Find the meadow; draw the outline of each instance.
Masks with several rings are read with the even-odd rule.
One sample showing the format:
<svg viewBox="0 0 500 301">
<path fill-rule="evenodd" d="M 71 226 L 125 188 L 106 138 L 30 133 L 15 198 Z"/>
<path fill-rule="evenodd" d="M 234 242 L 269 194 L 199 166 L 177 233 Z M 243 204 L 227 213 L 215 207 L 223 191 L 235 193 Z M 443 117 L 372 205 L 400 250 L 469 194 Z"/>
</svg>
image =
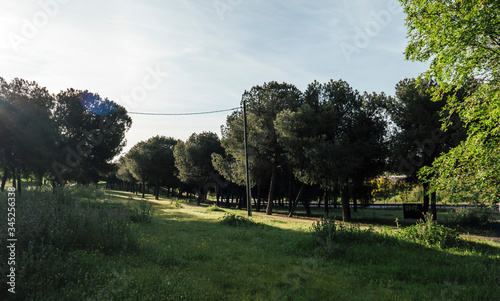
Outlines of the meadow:
<svg viewBox="0 0 500 301">
<path fill-rule="evenodd" d="M 212 206 L 197 207 L 179 199 L 163 199 L 147 202 L 134 198 L 123 192 L 75 187 L 60 190 L 55 193 L 29 190 L 16 200 L 17 267 L 16 294 L 8 293 L 7 280 L 0 283 L 0 300 L 495 300 L 500 294 L 500 243 L 459 238 L 442 245 L 415 239 L 411 231 L 402 230 L 366 229 L 351 225 L 332 225 L 331 219 L 314 223 L 294 220 L 274 219 L 257 216 L 245 218 L 243 212 Z M 0 264 L 2 275 L 7 275 L 7 250 L 2 247 Z M 2 212 L 6 212 L 6 193 L 1 195 Z M 7 237 L 6 227 L 1 226 L 0 237 Z"/>
</svg>

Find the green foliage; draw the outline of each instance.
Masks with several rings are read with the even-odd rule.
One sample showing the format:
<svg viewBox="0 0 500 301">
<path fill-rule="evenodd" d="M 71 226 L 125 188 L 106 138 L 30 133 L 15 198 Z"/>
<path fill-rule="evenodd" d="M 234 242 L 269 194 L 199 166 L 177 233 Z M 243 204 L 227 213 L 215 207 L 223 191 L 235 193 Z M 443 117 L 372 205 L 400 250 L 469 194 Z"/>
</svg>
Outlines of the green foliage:
<svg viewBox="0 0 500 301">
<path fill-rule="evenodd" d="M 464 229 L 481 228 L 486 227 L 491 224 L 492 220 L 492 214 L 491 210 L 487 209 L 481 209 L 466 209 L 453 211 L 451 217 L 448 221 L 448 225 L 455 227 L 459 227 Z"/>
<path fill-rule="evenodd" d="M 225 210 L 216 205 L 211 205 L 213 206 L 209 206 L 207 209 L 207 211 L 212 212 L 225 212 Z"/>
<path fill-rule="evenodd" d="M 83 199 L 95 201 L 100 200 L 105 200 L 107 197 L 103 190 L 93 186 L 75 185 L 64 189 L 60 189 L 58 193 L 59 194 L 58 198 L 61 198 L 61 196 L 67 197 L 64 192 L 68 192 L 69 196 L 80 200 L 85 200 Z"/>
<path fill-rule="evenodd" d="M 59 286 L 71 285 L 79 281 L 86 281 L 87 272 L 95 267 L 84 267 L 70 255 L 74 252 L 82 252 L 88 254 L 120 254 L 126 252 L 136 252 L 138 248 L 136 237 L 133 233 L 133 226 L 130 220 L 130 210 L 122 206 L 94 200 L 79 200 L 78 197 L 91 195 L 95 192 L 83 193 L 83 188 L 59 188 L 56 193 L 37 191 L 25 191 L 22 196 L 16 196 L 16 220 L 15 225 L 17 242 L 16 243 L 16 282 L 18 289 L 16 296 L 24 296 L 28 294 L 39 293 L 41 297 L 47 289 L 44 284 L 49 282 Z M 0 199 L 0 208 L 1 212 L 7 212 L 7 194 L 1 194 Z M 8 258 L 7 248 L 0 248 L 0 257 L 4 259 Z M 0 235 L 7 237 L 7 227 L 0 227 Z M 7 260 L 1 260 L 0 265 L 1 269 L 4 274 Z M 7 291 L 5 282 L 0 287 L 3 293 Z M 62 276 L 69 271 L 71 275 Z"/>
<path fill-rule="evenodd" d="M 127 154 L 119 159 L 118 169 L 116 174 L 118 178 L 124 181 L 131 182 L 138 181 L 144 184 L 149 180 L 158 186 L 161 184 L 174 188 L 177 184 L 177 172 L 174 165 L 174 148 L 178 141 L 173 138 L 162 136 L 155 136 L 146 141 L 142 141 L 133 146 Z M 157 190 L 154 197 L 159 198 L 159 190 Z"/>
<path fill-rule="evenodd" d="M 223 149 L 220 141 L 217 135 L 211 132 L 203 132 L 199 134 L 193 133 L 186 142 L 179 140 L 174 149 L 175 166 L 179 171 L 178 176 L 181 181 L 186 184 L 195 186 L 198 190 L 198 202 L 205 199 L 207 191 L 204 186 L 213 180 L 213 176 L 215 173 L 214 167 L 212 163 L 212 156 L 214 153 L 219 154 L 223 153 Z"/>
<path fill-rule="evenodd" d="M 311 228 L 312 237 L 316 245 L 320 247 L 320 253 L 327 259 L 335 255 L 341 245 L 349 244 L 372 245 L 380 245 L 382 244 L 387 245 L 396 243 L 388 232 L 374 232 L 372 228 L 362 230 L 359 225 L 352 225 L 342 222 L 336 222 L 334 218 L 325 218 L 313 224 Z"/>
<path fill-rule="evenodd" d="M 241 215 L 229 213 L 228 213 L 221 217 L 220 219 L 220 223 L 226 225 L 234 227 L 245 227 L 257 225 L 256 223 L 249 219 Z"/>
<path fill-rule="evenodd" d="M 242 97 L 242 104 L 246 101 L 247 109 L 248 153 L 252 185 L 261 185 L 261 187 L 269 187 L 269 195 L 273 200 L 276 183 L 276 176 L 278 169 L 285 171 L 290 163 L 285 159 L 283 147 L 278 143 L 275 122 L 278 114 L 285 110 L 295 111 L 300 105 L 302 100 L 300 91 L 293 85 L 285 83 L 279 83 L 275 81 L 256 86 L 245 92 Z M 227 180 L 240 185 L 245 184 L 245 152 L 242 146 L 244 138 L 243 131 L 243 112 L 239 110 L 227 117 L 226 125 L 222 126 L 222 138 L 221 143 L 225 150 L 225 155 L 214 155 L 213 162 L 216 169 Z M 272 207 L 268 206 L 268 214 L 272 213 Z M 274 177 L 275 181 L 268 181 Z M 267 203 L 272 205 L 272 201 Z"/>
<path fill-rule="evenodd" d="M 71 88 L 58 93 L 55 98 L 56 105 L 53 114 L 54 120 L 58 125 L 58 130 L 61 136 L 60 147 L 57 152 L 56 167 L 53 163 L 51 168 L 58 180 L 76 180 L 80 183 L 96 183 L 103 174 L 113 169 L 109 162 L 120 153 L 125 145 L 124 141 L 126 132 L 130 129 L 132 121 L 125 108 L 106 98 L 102 98 L 97 94 L 84 90 L 76 90 Z M 68 155 L 78 162 L 77 166 L 66 166 L 71 164 L 67 161 Z"/>
<path fill-rule="evenodd" d="M 458 241 L 458 233 L 454 230 L 439 224 L 433 220 L 431 214 L 426 214 L 425 221 L 419 220 L 416 225 L 413 225 L 400 230 L 396 233 L 399 237 L 410 242 L 415 242 L 427 246 L 434 246 L 440 248 L 445 248 L 455 246 Z"/>
<path fill-rule="evenodd" d="M 46 246 L 41 250 L 32 245 L 26 249 L 20 247 L 19 252 L 37 252 L 30 265 L 29 278 L 18 278 L 18 290 L 15 297 L 21 300 L 397 300 L 431 300 L 450 298 L 454 300 L 496 300 L 500 290 L 497 284 L 500 280 L 500 250 L 497 242 L 481 243 L 474 242 L 451 249 L 427 248 L 401 239 L 395 242 L 393 237 L 378 235 L 376 230 L 370 231 L 359 230 L 361 239 L 351 242 L 353 235 L 336 243 L 334 255 L 325 261 L 311 244 L 310 224 L 299 221 L 254 218 L 262 221 L 259 227 L 231 227 L 219 222 L 221 214 L 198 208 L 175 209 L 166 204 L 150 224 L 138 224 L 130 229 L 138 244 L 138 249 L 104 254 L 100 252 L 85 250 L 66 251 Z M 0 300 L 9 300 L 5 282 L 0 284 Z M 0 262 L 0 270 L 5 272 L 5 260 Z M 24 256 L 18 263 L 26 264 Z M 123 198 L 109 200 L 123 202 Z"/>
<path fill-rule="evenodd" d="M 500 3 L 495 0 L 471 0 L 467 1 L 455 0 L 450 1 L 432 0 L 428 1 L 410 0 L 399 0 L 407 16 L 406 23 L 409 41 L 405 53 L 407 59 L 419 61 L 431 61 L 430 68 L 426 73 L 427 77 L 436 79 L 443 89 L 446 85 L 452 86 L 465 84 L 470 77 L 479 75 L 486 79 L 498 77 L 500 69 L 498 62 L 500 60 L 499 43 L 500 34 L 499 29 L 498 15 L 500 11 Z"/>
<path fill-rule="evenodd" d="M 134 208 L 134 212 L 131 216 L 131 218 L 133 222 L 142 223 L 151 223 L 152 219 L 154 215 L 154 208 L 152 208 L 153 204 L 147 201 L 143 200 L 142 199 L 139 203 L 139 208 Z"/>
<path fill-rule="evenodd" d="M 432 166 L 421 171 L 421 176 L 428 178 L 435 189 L 445 191 L 451 195 L 453 202 L 490 203 L 496 203 L 500 197 L 500 185 L 497 180 L 500 176 L 500 82 L 491 82 L 482 86 L 471 96 L 460 102 L 458 101 L 450 102 L 449 107 L 458 112 L 467 130 L 467 139 L 451 150 L 437 159 Z"/>
<path fill-rule="evenodd" d="M 400 0 L 407 15 L 406 23 L 409 39 L 406 51 L 406 59 L 431 62 L 429 70 L 424 74 L 425 78 L 436 80 L 437 85 L 434 89 L 433 100 L 447 99 L 446 111 L 458 115 L 467 129 L 467 139 L 435 161 L 431 167 L 427 167 L 422 170 L 420 176 L 430 181 L 432 189 L 447 190 L 456 201 L 465 201 L 477 203 L 496 202 L 500 195 L 500 185 L 497 180 L 500 173 L 499 162 L 500 157 L 499 104 L 500 52 L 500 35 L 498 17 L 500 10 L 500 2 L 494 0 L 446 1 L 434 0 L 428 1 Z M 450 119 L 446 118 L 443 128 L 450 128 Z M 460 95 L 460 89 L 467 91 L 464 101 Z"/>
<path fill-rule="evenodd" d="M 381 105 L 385 99 L 385 95 L 369 94 L 360 95 L 358 91 L 349 86 L 347 82 L 341 80 L 321 84 L 314 82 L 309 85 L 304 95 L 304 103 L 297 111 L 285 110 L 278 115 L 275 122 L 279 141 L 286 151 L 286 157 L 291 163 L 296 177 L 304 183 L 321 185 L 325 189 L 331 189 L 340 182 L 344 183 L 349 179 L 375 176 L 383 166 L 384 148 L 385 123 L 382 117 L 383 109 Z M 363 169 L 363 175 L 358 174 Z"/>
</svg>

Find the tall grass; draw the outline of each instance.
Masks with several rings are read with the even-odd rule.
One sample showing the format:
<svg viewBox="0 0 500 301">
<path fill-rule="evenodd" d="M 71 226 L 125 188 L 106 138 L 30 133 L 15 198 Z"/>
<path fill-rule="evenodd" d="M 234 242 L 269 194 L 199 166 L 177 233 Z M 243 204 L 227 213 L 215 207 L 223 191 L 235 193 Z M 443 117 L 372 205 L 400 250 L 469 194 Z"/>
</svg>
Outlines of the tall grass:
<svg viewBox="0 0 500 301">
<path fill-rule="evenodd" d="M 102 199 L 90 201 L 82 196 L 94 193 L 67 188 L 54 194 L 37 192 L 27 193 L 18 202 L 19 228 L 18 263 L 24 267 L 17 280 L 18 294 L 5 296 L 6 289 L 5 280 L 0 283 L 0 300 L 447 300 L 496 300 L 500 292 L 500 252 L 497 244 L 488 245 L 471 242 L 451 248 L 429 247 L 397 234 L 403 230 L 379 232 L 328 220 L 321 221 L 312 227 L 307 223 L 282 220 L 276 220 L 255 216 L 250 219 L 210 208 L 176 208 L 172 205 L 155 205 L 154 219 L 147 223 L 133 224 L 129 220 L 138 212 Z M 331 253 L 322 251 L 321 239 L 331 239 Z M 0 250 L 1 273 L 6 271 L 5 250 Z M 0 235 L 5 238 L 6 232 L 2 225 Z M 31 242 L 20 240 L 27 236 Z M 1 209 L 6 209 L 3 198 Z M 59 234 L 50 234 L 51 230 Z"/>
<path fill-rule="evenodd" d="M 89 201 L 88 198 L 94 198 L 100 194 L 94 191 L 85 191 L 80 188 L 61 188 L 55 193 L 36 190 L 23 192 L 22 196 L 17 196 L 15 210 L 16 214 L 15 231 L 17 240 L 16 245 L 16 259 L 17 285 L 26 293 L 44 289 L 39 286 L 63 271 L 58 268 L 64 268 L 67 253 L 75 251 L 94 252 L 109 254 L 120 252 L 128 252 L 137 248 L 136 241 L 131 231 L 132 224 L 130 220 L 131 211 L 125 207 L 99 201 Z M 7 249 L 3 247 L 0 251 L 0 263 L 2 274 L 7 272 Z M 1 194 L 0 199 L 0 212 L 7 212 L 6 194 Z M 0 228 L 0 237 L 7 238 L 7 228 L 3 224 Z M 7 291 L 6 283 L 2 280 L 0 288 L 2 294 Z"/>
</svg>

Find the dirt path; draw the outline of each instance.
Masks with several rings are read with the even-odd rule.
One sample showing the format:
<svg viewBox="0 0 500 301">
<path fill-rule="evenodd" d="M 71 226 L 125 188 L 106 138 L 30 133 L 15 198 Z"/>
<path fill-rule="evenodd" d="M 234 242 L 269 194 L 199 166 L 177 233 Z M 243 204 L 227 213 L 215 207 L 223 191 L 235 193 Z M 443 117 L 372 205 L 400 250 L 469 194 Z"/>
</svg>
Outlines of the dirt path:
<svg viewBox="0 0 500 301">
<path fill-rule="evenodd" d="M 257 216 L 263 218 L 275 219 L 279 220 L 299 222 L 307 223 L 311 224 L 320 220 L 320 218 L 294 217 L 289 217 L 284 215 L 280 215 L 276 214 L 270 215 L 258 212 L 252 212 L 252 216 Z M 482 236 L 476 235 L 460 234 L 460 237 L 481 240 L 495 241 L 500 243 L 500 237 Z M 162 205 L 171 203 L 169 201 L 156 200 L 153 198 L 145 198 L 145 200 L 158 204 Z M 182 207 L 195 208 L 208 208 L 205 206 L 182 203 Z M 143 199 L 140 195 L 136 195 L 132 193 L 128 193 L 133 199 L 143 200 Z M 247 215 L 246 211 L 237 211 L 238 214 L 243 215 Z M 367 229 L 371 227 L 365 226 L 361 225 L 361 229 Z M 375 226 L 370 228 L 379 229 L 384 229 L 383 227 L 379 227 Z M 396 228 L 391 229 L 396 231 Z"/>
</svg>

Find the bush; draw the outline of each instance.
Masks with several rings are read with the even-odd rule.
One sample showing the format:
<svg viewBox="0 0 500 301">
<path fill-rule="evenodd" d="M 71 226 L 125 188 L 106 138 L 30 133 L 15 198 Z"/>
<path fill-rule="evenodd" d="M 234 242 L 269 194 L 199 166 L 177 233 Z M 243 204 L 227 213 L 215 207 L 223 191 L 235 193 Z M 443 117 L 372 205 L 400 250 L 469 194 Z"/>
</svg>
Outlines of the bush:
<svg viewBox="0 0 500 301">
<path fill-rule="evenodd" d="M 256 223 L 243 216 L 229 213 L 228 213 L 221 217 L 221 222 L 219 223 L 226 225 L 234 227 L 247 226 L 251 226 L 256 225 Z"/>
<path fill-rule="evenodd" d="M 148 202 L 149 201 L 141 200 L 139 204 L 139 208 L 135 208 L 134 207 L 135 211 L 131 216 L 131 220 L 134 222 L 143 223 L 150 223 L 152 220 L 154 212 L 154 210 L 152 207 L 153 204 Z"/>
<path fill-rule="evenodd" d="M 427 246 L 435 246 L 442 248 L 450 247 L 456 245 L 458 238 L 458 233 L 452 229 L 438 224 L 433 220 L 431 214 L 426 214 L 425 221 L 419 220 L 416 224 L 400 230 L 397 232 L 397 236 L 405 240 L 418 243 Z"/>
<path fill-rule="evenodd" d="M 210 212 L 224 212 L 226 211 L 220 208 L 220 207 L 216 205 L 214 205 L 207 207 L 207 209 L 206 210 Z"/>
<path fill-rule="evenodd" d="M 123 250 L 133 246 L 133 240 L 129 227 L 130 210 L 124 207 L 98 201 L 81 201 L 71 195 L 71 190 L 59 190 L 54 194 L 50 192 L 32 191 L 24 191 L 22 197 L 16 197 L 16 235 L 23 238 L 18 244 L 27 243 L 19 247 L 27 249 L 29 245 L 41 246 L 48 245 L 65 250 L 87 250 L 92 251 L 96 250 L 111 252 Z M 0 233 L 6 230 L 1 228 Z M 6 202 L 2 202 L 4 207 Z"/>
<path fill-rule="evenodd" d="M 376 233 L 370 228 L 366 230 L 362 230 L 359 225 L 351 225 L 341 222 L 337 222 L 332 218 L 326 218 L 314 223 L 311 229 L 314 243 L 321 248 L 321 251 L 326 258 L 330 258 L 341 244 L 347 244 L 356 243 L 368 245 L 377 244 L 383 244 L 385 245 L 394 243 L 394 239 L 390 239 L 388 232 Z"/>
<path fill-rule="evenodd" d="M 67 264 L 68 256 L 74 252 L 99 253 L 108 254 L 138 250 L 137 239 L 131 230 L 130 210 L 125 207 L 98 201 L 81 201 L 76 198 L 72 189 L 58 189 L 55 193 L 36 190 L 23 192 L 22 196 L 16 195 L 15 210 L 16 215 L 15 225 L 17 242 L 16 246 L 17 254 L 16 258 L 18 275 L 17 284 L 23 288 L 23 293 L 35 292 L 44 288 L 43 281 L 53 281 L 55 271 L 59 271 Z M 0 194 L 0 208 L 1 212 L 7 212 L 7 194 Z M 8 248 L 0 248 L 0 258 L 7 258 Z M 0 237 L 7 237 L 7 227 L 0 227 Z M 1 260 L 0 265 L 0 270 L 4 272 L 7 267 L 7 260 Z M 6 283 L 0 285 L 1 291 L 7 291 Z"/>
<path fill-rule="evenodd" d="M 455 211 L 451 218 L 448 222 L 450 226 L 457 227 L 468 228 L 485 227 L 489 225 L 492 218 L 492 214 L 490 210 L 486 209 L 466 209 L 460 210 Z"/>
</svg>

